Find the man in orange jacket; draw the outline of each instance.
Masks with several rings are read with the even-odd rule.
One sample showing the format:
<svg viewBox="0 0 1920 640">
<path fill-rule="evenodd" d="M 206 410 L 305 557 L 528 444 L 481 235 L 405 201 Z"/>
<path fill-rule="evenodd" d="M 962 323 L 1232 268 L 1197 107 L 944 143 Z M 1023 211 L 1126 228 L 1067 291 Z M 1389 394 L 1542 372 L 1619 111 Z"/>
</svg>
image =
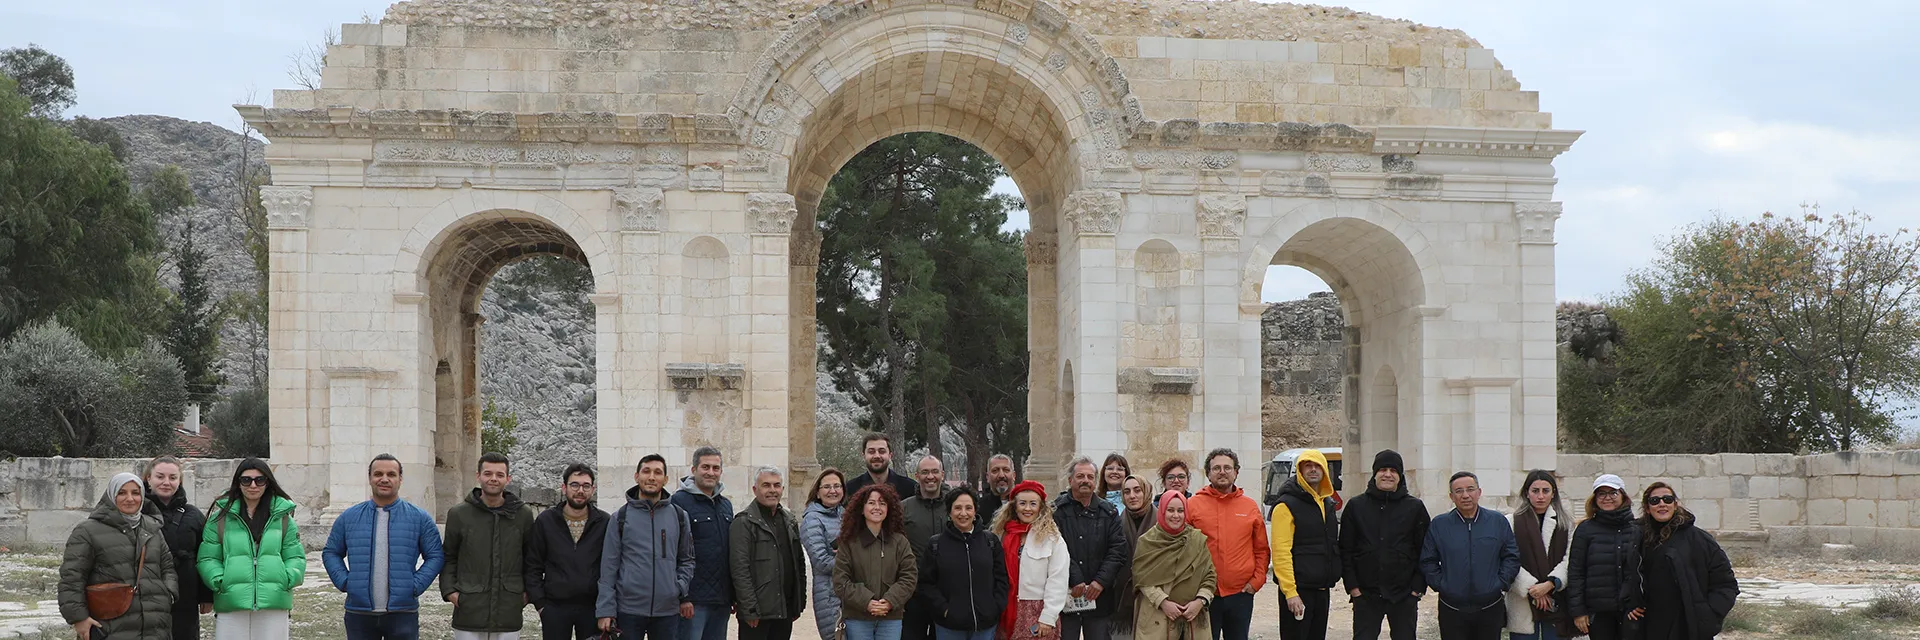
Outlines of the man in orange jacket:
<svg viewBox="0 0 1920 640">
<path fill-rule="evenodd" d="M 1259 504 L 1236 486 L 1239 470 L 1238 455 L 1230 449 L 1220 448 L 1210 452 L 1204 462 L 1209 484 L 1189 499 L 1187 520 L 1204 534 L 1217 574 L 1217 595 L 1211 607 L 1212 636 L 1214 640 L 1247 640 L 1254 606 L 1254 594 L 1264 585 L 1269 558 L 1267 532 Z"/>
</svg>

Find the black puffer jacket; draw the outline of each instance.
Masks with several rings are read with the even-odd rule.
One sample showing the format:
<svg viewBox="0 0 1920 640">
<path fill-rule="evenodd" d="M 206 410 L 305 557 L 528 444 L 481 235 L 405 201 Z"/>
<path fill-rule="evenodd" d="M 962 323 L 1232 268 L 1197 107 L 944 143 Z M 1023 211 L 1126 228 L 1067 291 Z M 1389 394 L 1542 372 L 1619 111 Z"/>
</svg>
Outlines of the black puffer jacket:
<svg viewBox="0 0 1920 640">
<path fill-rule="evenodd" d="M 1642 549 L 1642 570 L 1659 562 L 1670 563 L 1684 598 L 1681 604 L 1690 632 L 1689 639 L 1706 640 L 1713 638 L 1721 631 L 1724 620 L 1735 604 L 1739 590 L 1735 573 L 1724 550 L 1710 533 L 1697 527 L 1690 516 L 1683 514 L 1676 516 L 1671 537 L 1663 544 Z"/>
<path fill-rule="evenodd" d="M 1379 490 L 1370 480 L 1368 490 L 1348 502 L 1340 516 L 1339 550 L 1342 566 L 1342 580 L 1346 589 L 1359 589 L 1366 595 L 1382 598 L 1390 602 L 1399 602 L 1426 590 L 1426 584 L 1418 564 L 1430 520 L 1423 502 L 1409 494 L 1403 482 L 1392 492 Z"/>
<path fill-rule="evenodd" d="M 162 534 L 173 557 L 178 577 L 178 597 L 174 604 L 175 611 L 190 612 L 198 617 L 198 605 L 213 603 L 213 591 L 207 588 L 197 570 L 185 569 L 197 566 L 197 553 L 207 521 L 203 513 L 188 501 L 184 488 L 180 488 L 169 500 L 162 500 L 150 492 L 146 495 L 148 502 L 158 509 L 162 520 Z"/>
<path fill-rule="evenodd" d="M 1132 563 L 1130 548 L 1126 543 L 1116 510 L 1110 503 L 1096 497 L 1085 507 L 1068 493 L 1058 497 L 1054 504 L 1054 520 L 1070 552 L 1069 585 L 1098 582 L 1104 590 L 1096 601 L 1096 609 L 1081 614 L 1093 618 L 1107 618 L 1115 612 L 1123 595 L 1114 587 L 1127 581 Z"/>
<path fill-rule="evenodd" d="M 1639 529 L 1629 509 L 1596 512 L 1576 528 L 1569 550 L 1568 579 L 1565 591 L 1569 601 L 1569 613 L 1575 617 L 1630 611 L 1643 605 L 1639 570 Z"/>
<path fill-rule="evenodd" d="M 997 537 L 977 526 L 969 533 L 963 533 L 949 521 L 940 533 L 930 538 L 927 554 L 920 557 L 918 595 L 925 601 L 934 615 L 935 624 L 943 628 L 966 631 L 990 630 L 997 624 L 1008 599 L 1010 580 L 1001 543 Z"/>
</svg>

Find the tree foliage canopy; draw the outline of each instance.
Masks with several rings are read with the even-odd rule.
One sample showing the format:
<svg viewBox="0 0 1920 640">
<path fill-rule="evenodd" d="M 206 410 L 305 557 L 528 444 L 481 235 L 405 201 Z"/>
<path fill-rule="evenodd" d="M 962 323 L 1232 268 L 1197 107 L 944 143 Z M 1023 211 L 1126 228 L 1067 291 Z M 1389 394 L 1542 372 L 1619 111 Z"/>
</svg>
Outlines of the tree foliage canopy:
<svg viewBox="0 0 1920 640">
<path fill-rule="evenodd" d="M 1892 439 L 1896 431 L 1888 400 L 1920 397 L 1920 238 L 1906 230 L 1876 234 L 1861 214 L 1824 215 L 1813 207 L 1797 218 L 1765 215 L 1750 222 L 1718 220 L 1696 226 L 1667 244 L 1657 265 L 1630 277 L 1628 289 L 1607 311 L 1619 324 L 1620 343 L 1608 358 L 1578 353 L 1561 358 L 1560 419 L 1575 450 L 1637 452 L 1778 452 L 1846 450 Z"/>
<path fill-rule="evenodd" d="M 177 362 L 158 343 L 150 343 L 117 359 L 103 358 L 68 329 L 56 323 L 43 323 L 24 328 L 0 346 L 0 408 L 0 452 L 15 456 L 39 456 L 148 457 L 170 449 L 173 430 L 187 402 L 184 380 Z"/>
<path fill-rule="evenodd" d="M 76 103 L 75 76 L 69 64 L 63 59 L 33 44 L 26 47 L 0 50 L 0 74 L 17 82 L 19 93 L 29 101 L 31 115 L 45 119 L 57 118 Z"/>
<path fill-rule="evenodd" d="M 1001 231 L 1009 211 L 1022 206 L 1017 199 L 989 193 L 1004 170 L 990 155 L 956 138 L 916 132 L 887 138 L 858 153 L 831 181 L 818 211 L 822 238 L 819 268 L 817 316 L 825 341 L 820 360 L 838 388 L 851 394 L 872 411 L 872 428 L 886 432 L 907 451 L 922 445 L 940 453 L 942 429 L 952 427 L 967 446 L 970 465 L 982 469 L 989 451 L 1021 452 L 1025 450 L 1027 362 L 1026 276 L 1022 234 Z"/>
</svg>

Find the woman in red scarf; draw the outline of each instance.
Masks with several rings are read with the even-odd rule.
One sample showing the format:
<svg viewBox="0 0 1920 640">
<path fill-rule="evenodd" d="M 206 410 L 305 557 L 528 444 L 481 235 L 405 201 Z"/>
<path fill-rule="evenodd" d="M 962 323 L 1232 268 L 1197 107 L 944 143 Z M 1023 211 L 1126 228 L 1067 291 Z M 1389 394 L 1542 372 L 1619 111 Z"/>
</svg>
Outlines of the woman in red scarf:
<svg viewBox="0 0 1920 640">
<path fill-rule="evenodd" d="M 1069 550 L 1054 522 L 1044 486 L 1028 480 L 1015 486 L 1010 493 L 1008 505 L 997 514 L 992 526 L 993 532 L 1001 537 L 1010 581 L 1009 604 L 1003 611 L 997 635 L 1001 640 L 1056 640 L 1058 618 L 1067 601 L 1068 591 Z"/>
</svg>

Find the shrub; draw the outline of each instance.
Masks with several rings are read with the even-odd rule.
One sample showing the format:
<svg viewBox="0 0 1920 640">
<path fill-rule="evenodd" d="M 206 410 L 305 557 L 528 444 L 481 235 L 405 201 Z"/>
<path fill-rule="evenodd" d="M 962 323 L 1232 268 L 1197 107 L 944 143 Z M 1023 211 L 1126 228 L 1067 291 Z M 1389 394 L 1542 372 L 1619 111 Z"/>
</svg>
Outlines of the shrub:
<svg viewBox="0 0 1920 640">
<path fill-rule="evenodd" d="M 0 347 L 0 431 L 0 452 L 16 456 L 149 457 L 169 450 L 174 426 L 183 413 L 187 398 L 184 379 L 177 361 L 154 342 L 112 361 L 91 350 L 74 332 L 57 323 L 48 322 L 24 328 Z"/>
<path fill-rule="evenodd" d="M 1782 607 L 1784 624 L 1780 626 L 1790 637 L 1801 638 L 1845 638 L 1851 636 L 1858 626 L 1858 622 L 1852 618 L 1821 607 L 1803 603 L 1790 603 Z"/>
<path fill-rule="evenodd" d="M 208 416 L 207 423 L 212 427 L 219 456 L 233 458 L 256 457 L 270 457 L 269 418 L 268 393 L 262 389 L 249 388 L 237 391 L 215 406 Z"/>
<path fill-rule="evenodd" d="M 1863 612 L 1868 617 L 1880 620 L 1906 622 L 1920 620 L 1920 592 L 1905 585 L 1883 585 L 1875 589 L 1874 596 L 1868 603 Z"/>
</svg>

